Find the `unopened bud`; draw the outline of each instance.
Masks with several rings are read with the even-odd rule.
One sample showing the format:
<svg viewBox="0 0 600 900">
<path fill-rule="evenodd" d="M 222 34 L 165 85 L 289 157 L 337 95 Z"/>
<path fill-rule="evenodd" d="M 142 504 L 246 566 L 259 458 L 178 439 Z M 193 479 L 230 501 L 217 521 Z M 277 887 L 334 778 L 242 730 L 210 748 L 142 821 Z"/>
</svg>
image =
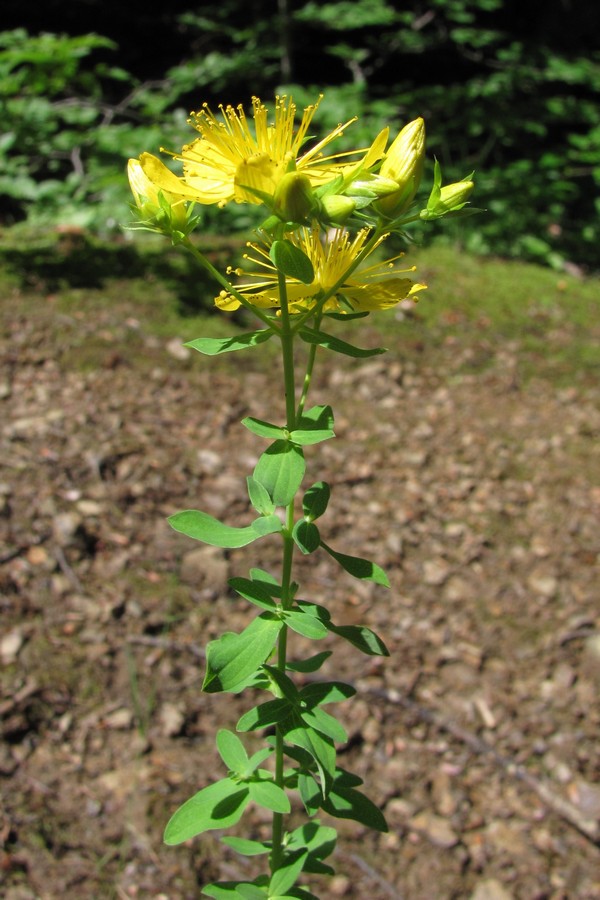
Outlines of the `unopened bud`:
<svg viewBox="0 0 600 900">
<path fill-rule="evenodd" d="M 131 158 L 128 162 L 127 172 L 130 185 L 136 205 L 139 210 L 141 220 L 148 223 L 153 222 L 158 229 L 166 232 L 177 231 L 184 231 L 187 223 L 187 208 L 184 198 L 165 190 L 155 184 L 148 176 L 140 161 Z M 143 157 L 150 157 L 150 154 L 143 154 Z M 173 179 L 177 177 L 169 173 Z"/>
<path fill-rule="evenodd" d="M 433 190 L 428 202 L 426 209 L 421 211 L 421 219 L 438 218 L 452 212 L 456 212 L 464 207 L 474 187 L 474 183 L 471 179 L 466 179 L 440 188 L 439 191 Z"/>
<path fill-rule="evenodd" d="M 305 175 L 294 170 L 284 175 L 277 185 L 274 195 L 274 211 L 283 221 L 299 223 L 304 222 L 315 206 L 315 199 L 309 178 Z"/>
<path fill-rule="evenodd" d="M 425 157 L 425 131 L 424 120 L 419 117 L 405 126 L 394 140 L 387 153 L 380 169 L 380 177 L 393 180 L 396 184 L 396 189 L 378 202 L 377 209 L 388 217 L 396 217 L 406 210 L 412 201 L 419 187 L 423 172 Z"/>
<path fill-rule="evenodd" d="M 349 217 L 355 210 L 357 205 L 355 201 L 349 197 L 338 195 L 327 195 L 321 199 L 321 205 L 324 217 L 328 222 L 338 225 L 344 224 Z"/>
</svg>

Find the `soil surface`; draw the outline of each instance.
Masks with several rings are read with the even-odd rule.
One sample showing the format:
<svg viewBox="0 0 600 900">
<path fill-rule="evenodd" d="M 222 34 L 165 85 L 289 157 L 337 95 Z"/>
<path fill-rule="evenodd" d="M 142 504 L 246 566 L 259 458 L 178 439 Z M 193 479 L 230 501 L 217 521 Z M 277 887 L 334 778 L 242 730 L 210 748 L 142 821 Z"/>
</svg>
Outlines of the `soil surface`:
<svg viewBox="0 0 600 900">
<path fill-rule="evenodd" d="M 550 377 L 522 378 L 520 342 L 503 343 L 482 324 L 480 339 L 463 347 L 441 322 L 438 342 L 425 346 L 416 335 L 402 346 L 369 325 L 353 338 L 364 345 L 388 342 L 389 354 L 362 362 L 323 354 L 311 401 L 333 405 L 338 438 L 308 450 L 308 482 L 323 478 L 332 485 L 332 499 L 320 531 L 332 547 L 376 560 L 390 575 L 391 590 L 356 581 L 319 553 L 298 562 L 302 597 L 327 603 L 338 624 L 366 623 L 385 639 L 390 658 L 367 657 L 343 642 L 324 640 L 318 649 L 334 649 L 323 675 L 351 680 L 359 694 L 336 710 L 350 734 L 339 761 L 364 779 L 366 793 L 385 811 L 390 831 L 382 836 L 340 819 L 334 878 L 309 882 L 318 896 L 402 900 L 589 900 L 600 897 L 600 618 L 598 600 L 600 387 L 575 373 L 558 387 Z M 224 849 L 214 834 L 174 849 L 160 841 L 167 818 L 191 793 L 224 774 L 213 744 L 217 727 L 234 727 L 249 698 L 202 694 L 203 646 L 225 630 L 240 630 L 253 614 L 226 584 L 256 563 L 277 572 L 279 541 L 273 537 L 236 552 L 207 548 L 171 531 L 165 520 L 173 511 L 196 507 L 236 525 L 250 521 L 244 483 L 265 443 L 238 424 L 244 415 L 278 421 L 279 364 L 274 354 L 245 353 L 209 360 L 180 347 L 196 333 L 159 337 L 149 331 L 124 281 L 118 303 L 100 303 L 97 292 L 73 291 L 69 312 L 58 311 L 54 297 L 6 291 L 2 299 L 0 534 L 2 741 L 0 748 L 0 894 L 7 900 L 192 899 L 208 880 L 255 876 L 255 862 Z M 246 836 L 267 836 L 269 822 L 255 810 L 246 819 Z M 553 324 L 547 341 L 568 341 L 569 335 Z M 293 653 L 308 651 L 298 638 Z"/>
</svg>

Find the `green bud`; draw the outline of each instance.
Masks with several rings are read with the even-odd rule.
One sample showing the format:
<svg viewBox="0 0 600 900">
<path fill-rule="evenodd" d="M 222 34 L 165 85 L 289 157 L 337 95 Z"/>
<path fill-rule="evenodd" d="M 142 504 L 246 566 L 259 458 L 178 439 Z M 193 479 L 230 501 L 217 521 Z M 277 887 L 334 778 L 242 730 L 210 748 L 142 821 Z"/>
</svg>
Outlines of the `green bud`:
<svg viewBox="0 0 600 900">
<path fill-rule="evenodd" d="M 286 222 L 292 222 L 299 223 L 304 222 L 315 206 L 316 200 L 308 176 L 294 170 L 284 175 L 277 185 L 273 199 L 273 209 L 280 219 Z"/>
<path fill-rule="evenodd" d="M 334 194 L 325 196 L 321 199 L 320 203 L 322 211 L 326 220 L 334 224 L 343 224 L 355 210 L 357 205 L 355 201 L 349 197 Z"/>
<path fill-rule="evenodd" d="M 427 208 L 421 211 L 420 216 L 424 219 L 439 218 L 449 213 L 457 212 L 465 206 L 474 187 L 474 182 L 469 178 L 441 187 L 435 183 L 427 204 Z"/>
</svg>

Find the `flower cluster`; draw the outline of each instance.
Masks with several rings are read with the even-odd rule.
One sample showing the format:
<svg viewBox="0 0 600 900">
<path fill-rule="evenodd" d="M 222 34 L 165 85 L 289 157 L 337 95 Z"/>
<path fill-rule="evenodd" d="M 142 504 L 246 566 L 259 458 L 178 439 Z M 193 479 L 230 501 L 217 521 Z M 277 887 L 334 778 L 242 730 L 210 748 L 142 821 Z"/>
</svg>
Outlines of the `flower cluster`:
<svg viewBox="0 0 600 900">
<path fill-rule="evenodd" d="M 180 177 L 149 152 L 129 162 L 128 174 L 140 221 L 134 226 L 169 234 L 175 240 L 185 239 L 200 220 L 190 214 L 194 204 L 223 206 L 231 202 L 264 206 L 267 217 L 259 231 L 261 242 L 250 245 L 257 255 L 245 257 L 259 267 L 248 282 L 222 290 L 215 303 L 222 310 L 234 310 L 242 304 L 267 309 L 281 306 L 281 280 L 271 254 L 273 242 L 285 236 L 295 254 L 310 260 L 309 277 L 296 278 L 293 271 L 284 273 L 290 313 L 305 313 L 312 308 L 322 312 L 361 312 L 388 308 L 426 287 L 398 275 L 394 265 L 398 257 L 364 266 L 390 234 L 401 233 L 411 222 L 463 214 L 473 185 L 471 178 L 442 187 L 440 168 L 436 161 L 434 184 L 426 206 L 419 210 L 414 203 L 425 165 L 425 127 L 422 117 L 409 122 L 388 146 L 389 128 L 382 129 L 369 147 L 353 151 L 332 152 L 331 145 L 354 120 L 341 124 L 306 150 L 308 132 L 321 98 L 305 109 L 296 128 L 296 107 L 290 97 L 276 97 L 273 118 L 259 98 L 252 98 L 252 121 L 241 107 L 221 107 L 219 117 L 206 105 L 189 120 L 200 136 L 171 156 L 184 165 Z"/>
</svg>

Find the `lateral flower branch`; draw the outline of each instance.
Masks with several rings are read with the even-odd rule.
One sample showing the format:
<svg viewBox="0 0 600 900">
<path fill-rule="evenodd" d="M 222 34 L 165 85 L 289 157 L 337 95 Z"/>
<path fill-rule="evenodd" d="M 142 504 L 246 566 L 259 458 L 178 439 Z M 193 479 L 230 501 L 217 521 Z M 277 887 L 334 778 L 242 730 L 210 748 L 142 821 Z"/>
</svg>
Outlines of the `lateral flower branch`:
<svg viewBox="0 0 600 900">
<path fill-rule="evenodd" d="M 237 825 L 250 803 L 272 812 L 272 832 L 267 840 L 224 835 L 221 842 L 244 856 L 266 856 L 265 871 L 252 880 L 219 882 L 204 886 L 203 895 L 216 898 L 314 898 L 305 877 L 334 873 L 326 860 L 335 847 L 336 829 L 317 818 L 322 811 L 330 818 L 347 818 L 380 831 L 388 830 L 382 812 L 360 789 L 362 780 L 338 765 L 335 746 L 348 740 L 344 728 L 325 706 L 348 699 L 355 691 L 342 681 L 312 680 L 332 651 L 323 649 L 302 659 L 291 642 L 294 634 L 319 642 L 333 634 L 366 655 L 390 655 L 382 640 L 368 626 L 337 624 L 324 604 L 304 597 L 294 577 L 294 555 L 326 552 L 347 576 L 389 587 L 387 576 L 377 563 L 333 548 L 322 538 L 318 522 L 328 509 L 331 488 L 323 479 L 304 488 L 305 454 L 312 446 L 335 437 L 332 406 L 307 404 L 318 349 L 360 359 L 383 353 L 383 348 L 364 349 L 335 336 L 335 320 L 361 319 L 373 311 L 390 309 L 406 298 L 416 299 L 426 286 L 408 276 L 415 268 L 398 268 L 399 256 L 384 257 L 385 242 L 415 221 L 470 214 L 471 177 L 445 187 L 437 161 L 430 196 L 423 208 L 416 202 L 425 162 L 425 126 L 421 117 L 405 125 L 390 143 L 389 128 L 384 128 L 367 148 L 336 152 L 333 145 L 354 120 L 341 124 L 313 144 L 307 138 L 321 99 L 298 115 L 291 97 L 276 97 L 273 113 L 257 97 L 252 99 L 252 118 L 240 107 L 220 107 L 217 115 L 206 105 L 189 119 L 199 136 L 170 157 L 183 168 L 180 175 L 147 151 L 127 164 L 136 219 L 130 227 L 158 232 L 185 248 L 216 279 L 216 307 L 226 312 L 245 307 L 261 322 L 256 330 L 221 339 L 200 337 L 186 345 L 207 356 L 260 349 L 267 341 L 276 340 L 281 348 L 281 390 L 285 398 L 286 422 L 270 422 L 247 416 L 240 424 L 268 444 L 247 480 L 248 502 L 253 511 L 246 526 L 234 526 L 192 508 L 169 517 L 171 527 L 192 539 L 230 550 L 276 536 L 282 546 L 278 572 L 253 566 L 246 575 L 230 579 L 231 590 L 259 611 L 240 633 L 227 632 L 207 645 L 204 692 L 250 693 L 252 706 L 241 717 L 234 732 L 223 727 L 215 736 L 225 773 L 219 781 L 203 786 L 174 813 L 165 828 L 164 842 L 174 846 L 211 830 L 223 831 Z M 201 206 L 232 203 L 263 207 L 264 219 L 247 251 L 244 269 L 217 270 L 190 235 L 199 230 Z M 286 825 L 292 802 L 303 805 L 308 821 L 290 831 Z M 253 731 L 263 734 L 263 747 L 250 755 L 240 735 Z"/>
</svg>

